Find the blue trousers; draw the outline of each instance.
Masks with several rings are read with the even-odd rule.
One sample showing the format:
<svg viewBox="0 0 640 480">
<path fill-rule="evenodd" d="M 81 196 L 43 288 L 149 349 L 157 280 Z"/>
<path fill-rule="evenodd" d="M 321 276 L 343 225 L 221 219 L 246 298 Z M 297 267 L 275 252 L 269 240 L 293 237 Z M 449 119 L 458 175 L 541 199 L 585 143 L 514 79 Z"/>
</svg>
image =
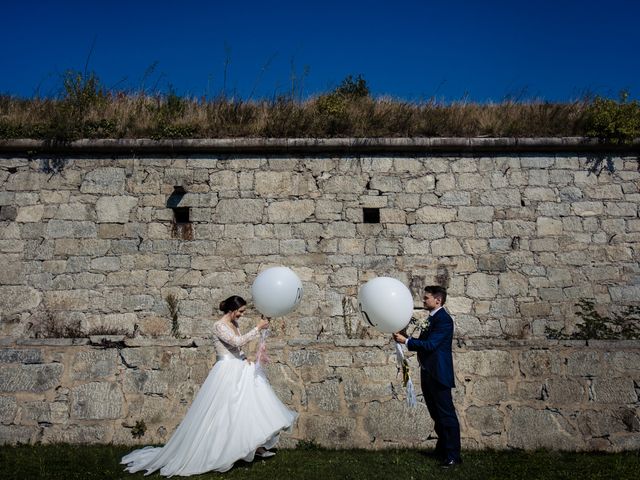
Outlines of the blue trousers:
<svg viewBox="0 0 640 480">
<path fill-rule="evenodd" d="M 431 417 L 434 422 L 434 428 L 438 439 L 436 445 L 436 453 L 445 460 L 452 459 L 460 462 L 460 429 L 458 420 L 452 398 L 451 388 L 443 385 L 436 380 L 428 377 L 423 369 L 421 372 L 421 385 L 424 398 Z"/>
</svg>

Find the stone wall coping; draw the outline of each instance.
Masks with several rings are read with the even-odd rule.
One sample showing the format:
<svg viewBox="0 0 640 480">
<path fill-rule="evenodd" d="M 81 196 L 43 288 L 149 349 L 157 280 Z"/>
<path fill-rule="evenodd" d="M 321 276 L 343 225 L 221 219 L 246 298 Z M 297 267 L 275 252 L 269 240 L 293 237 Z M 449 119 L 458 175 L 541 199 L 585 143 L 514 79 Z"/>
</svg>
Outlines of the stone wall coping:
<svg viewBox="0 0 640 480">
<path fill-rule="evenodd" d="M 151 338 L 145 337 L 127 338 L 123 336 L 113 336 L 101 335 L 88 338 L 36 338 L 4 337 L 0 338 L 0 346 L 4 347 L 21 346 L 83 346 L 90 345 L 102 348 L 106 343 L 119 344 L 125 347 L 190 347 L 213 346 L 213 339 L 201 337 L 178 339 L 171 337 L 159 337 Z M 461 339 L 454 339 L 454 345 L 459 349 L 490 349 L 490 348 L 550 349 L 561 346 L 575 348 L 588 348 L 600 350 L 631 349 L 640 349 L 640 340 L 572 340 L 519 339 L 514 340 L 498 339 Z M 292 339 L 286 340 L 272 339 L 268 340 L 268 348 L 276 350 L 291 347 L 303 348 L 310 347 L 383 347 L 391 343 L 389 339 L 381 338 L 379 339 Z"/>
<path fill-rule="evenodd" d="M 331 153 L 351 154 L 380 153 L 455 153 L 542 152 L 627 153 L 631 154 L 640 152 L 640 137 L 629 144 L 614 144 L 587 137 L 569 137 L 501 138 L 479 137 L 468 138 L 454 137 L 431 137 L 405 138 L 233 138 L 211 139 L 83 139 L 67 142 L 30 139 L 10 139 L 0 140 L 0 154 L 15 154 L 28 156 L 53 153 L 79 154 L 88 155 L 117 154 L 121 155 L 136 154 L 301 154 L 313 155 Z"/>
<path fill-rule="evenodd" d="M 189 338 L 184 339 L 171 337 L 159 337 L 155 338 L 139 337 L 134 338 L 124 338 L 124 345 L 127 347 L 156 347 L 154 346 L 167 347 L 175 346 L 184 347 L 193 347 L 197 345 L 195 339 Z"/>
<path fill-rule="evenodd" d="M 87 338 L 15 338 L 14 341 L 15 345 L 26 346 L 81 346 L 90 344 L 90 340 Z"/>
</svg>

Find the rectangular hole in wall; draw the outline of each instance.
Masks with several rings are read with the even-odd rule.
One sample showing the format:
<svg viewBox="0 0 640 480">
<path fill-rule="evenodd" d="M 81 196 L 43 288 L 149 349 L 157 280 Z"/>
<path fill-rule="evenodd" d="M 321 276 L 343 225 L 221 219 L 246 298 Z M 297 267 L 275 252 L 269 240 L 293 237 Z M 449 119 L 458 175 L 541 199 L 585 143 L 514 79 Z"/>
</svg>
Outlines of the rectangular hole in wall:
<svg viewBox="0 0 640 480">
<path fill-rule="evenodd" d="M 380 209 L 378 208 L 363 208 L 363 222 L 366 223 L 380 223 Z"/>
<path fill-rule="evenodd" d="M 190 211 L 189 207 L 177 207 L 172 209 L 174 216 L 173 221 L 172 236 L 175 238 L 180 238 L 184 240 L 193 240 L 193 227 L 190 218 Z"/>
<path fill-rule="evenodd" d="M 190 216 L 189 207 L 177 207 L 172 209 L 174 214 L 174 222 L 177 224 L 186 224 L 190 223 Z"/>
</svg>

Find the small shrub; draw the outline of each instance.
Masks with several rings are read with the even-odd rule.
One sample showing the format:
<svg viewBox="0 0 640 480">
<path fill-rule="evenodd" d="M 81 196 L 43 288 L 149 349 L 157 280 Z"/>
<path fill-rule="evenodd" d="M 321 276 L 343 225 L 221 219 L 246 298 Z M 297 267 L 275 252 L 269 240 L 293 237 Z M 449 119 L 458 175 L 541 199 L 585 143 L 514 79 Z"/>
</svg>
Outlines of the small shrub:
<svg viewBox="0 0 640 480">
<path fill-rule="evenodd" d="M 66 323 L 57 318 L 48 310 L 37 315 L 35 320 L 31 327 L 32 335 L 36 338 L 84 338 L 88 335 L 81 329 L 81 322 L 78 320 L 70 323 Z"/>
<path fill-rule="evenodd" d="M 170 294 L 165 299 L 168 307 L 171 318 L 171 331 L 172 335 L 176 338 L 180 338 L 179 327 L 178 313 L 179 309 L 179 302 L 177 298 L 174 294 Z"/>
<path fill-rule="evenodd" d="M 635 138 L 640 137 L 640 104 L 637 100 L 629 101 L 629 94 L 625 91 L 621 91 L 619 101 L 600 97 L 596 97 L 588 108 L 586 112 L 587 136 L 594 137 L 607 142 L 615 144 L 627 144 L 632 142 Z"/>
<path fill-rule="evenodd" d="M 344 78 L 339 86 L 335 89 L 335 93 L 347 98 L 351 98 L 352 99 L 369 97 L 370 91 L 365 79 L 359 74 L 354 80 L 351 74 Z"/>
<path fill-rule="evenodd" d="M 309 439 L 311 440 L 299 440 L 296 445 L 296 449 L 299 450 L 312 451 L 316 450 L 320 450 L 323 448 L 313 439 Z"/>
<path fill-rule="evenodd" d="M 359 75 L 355 80 L 349 74 L 336 89 L 328 94 L 319 96 L 316 100 L 315 104 L 320 117 L 321 128 L 333 135 L 347 135 L 352 134 L 349 127 L 353 127 L 354 122 L 359 116 L 358 110 L 364 106 L 365 100 L 368 100 L 370 92 L 365 80 Z M 353 117 L 350 122 L 349 116 Z M 371 115 L 364 115 L 371 118 Z"/>
<path fill-rule="evenodd" d="M 131 431 L 132 437 L 135 438 L 140 438 L 144 436 L 146 432 L 147 427 L 144 421 L 145 420 L 138 420 L 135 424 Z"/>
</svg>

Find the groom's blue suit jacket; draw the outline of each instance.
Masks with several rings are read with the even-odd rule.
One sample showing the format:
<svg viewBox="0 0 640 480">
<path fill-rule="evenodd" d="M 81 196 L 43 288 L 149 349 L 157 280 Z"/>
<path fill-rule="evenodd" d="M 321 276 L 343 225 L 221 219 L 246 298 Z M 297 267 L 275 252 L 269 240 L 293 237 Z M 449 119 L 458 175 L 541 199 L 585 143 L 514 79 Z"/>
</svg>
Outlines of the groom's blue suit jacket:
<svg viewBox="0 0 640 480">
<path fill-rule="evenodd" d="M 452 353 L 452 344 L 454 327 L 453 320 L 446 310 L 442 308 L 431 317 L 428 329 L 422 332 L 417 339 L 413 338 L 409 339 L 407 345 L 408 350 L 413 351 L 417 351 L 419 363 L 425 374 L 428 380 L 434 380 L 443 385 L 451 388 L 455 387 Z"/>
</svg>

